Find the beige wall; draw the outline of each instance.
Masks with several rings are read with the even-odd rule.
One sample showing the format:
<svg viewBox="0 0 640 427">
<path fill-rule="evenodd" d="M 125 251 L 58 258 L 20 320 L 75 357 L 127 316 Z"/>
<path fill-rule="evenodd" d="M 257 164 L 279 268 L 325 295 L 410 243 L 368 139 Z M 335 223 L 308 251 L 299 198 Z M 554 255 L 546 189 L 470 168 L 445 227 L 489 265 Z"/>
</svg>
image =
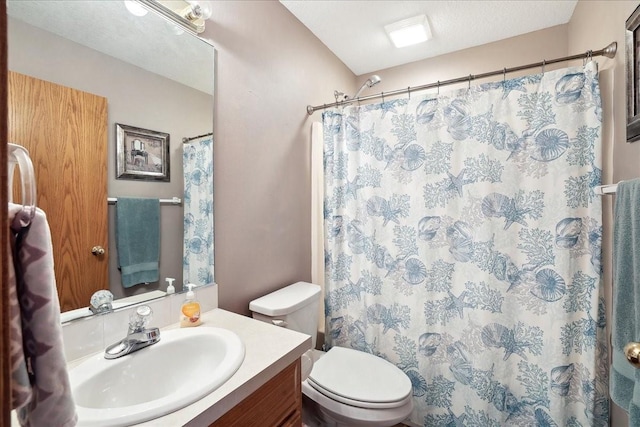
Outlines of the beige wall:
<svg viewBox="0 0 640 427">
<path fill-rule="evenodd" d="M 606 60 L 599 60 L 601 74 L 600 78 L 603 109 L 603 182 L 612 183 L 640 176 L 640 143 L 626 144 L 626 127 L 625 34 L 625 22 L 638 4 L 638 1 L 591 1 L 581 0 L 577 5 L 568 27 L 568 45 L 570 51 L 577 52 L 601 48 L 613 41 L 618 42 L 618 53 L 614 59 Z M 611 269 L 612 257 L 612 197 L 604 197 L 603 265 L 609 326 L 611 325 L 612 279 Z M 610 426 L 626 427 L 628 423 L 628 415 L 613 403 Z"/>
<path fill-rule="evenodd" d="M 214 1 L 214 16 L 208 23 L 203 37 L 212 41 L 217 50 L 214 127 L 215 275 L 219 288 L 219 307 L 248 315 L 248 303 L 253 299 L 285 285 L 298 281 L 311 279 L 310 198 L 310 130 L 312 120 L 320 120 L 320 112 L 309 118 L 304 110 L 307 104 L 315 105 L 333 101 L 333 90 L 354 91 L 356 77 L 309 31 L 278 2 L 268 1 Z"/>
</svg>

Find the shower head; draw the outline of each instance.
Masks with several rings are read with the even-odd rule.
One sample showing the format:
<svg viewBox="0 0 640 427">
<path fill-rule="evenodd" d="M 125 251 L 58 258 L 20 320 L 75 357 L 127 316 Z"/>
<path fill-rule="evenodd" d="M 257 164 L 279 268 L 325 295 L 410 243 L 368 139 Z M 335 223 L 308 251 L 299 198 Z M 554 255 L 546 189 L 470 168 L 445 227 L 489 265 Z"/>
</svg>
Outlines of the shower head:
<svg viewBox="0 0 640 427">
<path fill-rule="evenodd" d="M 356 99 L 361 93 L 365 88 L 370 88 L 377 84 L 381 81 L 381 78 L 377 75 L 372 75 L 370 78 L 365 81 L 356 93 L 351 99 Z"/>
<path fill-rule="evenodd" d="M 377 75 L 372 75 L 365 83 L 369 88 L 377 84 L 381 81 L 381 78 Z"/>
</svg>

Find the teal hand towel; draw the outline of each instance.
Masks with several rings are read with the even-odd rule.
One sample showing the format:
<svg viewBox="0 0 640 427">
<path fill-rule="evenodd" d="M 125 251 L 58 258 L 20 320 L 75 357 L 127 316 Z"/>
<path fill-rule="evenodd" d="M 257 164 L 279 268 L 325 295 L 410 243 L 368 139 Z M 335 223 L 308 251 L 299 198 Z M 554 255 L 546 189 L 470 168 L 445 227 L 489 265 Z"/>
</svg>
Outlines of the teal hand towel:
<svg viewBox="0 0 640 427">
<path fill-rule="evenodd" d="M 160 212 L 159 199 L 143 198 L 127 198 L 119 197 L 116 204 L 116 245 L 118 256 L 118 265 L 120 269 L 123 287 L 128 288 L 141 283 L 157 282 L 159 278 L 159 249 L 160 231 L 159 218 Z"/>
<path fill-rule="evenodd" d="M 629 413 L 630 426 L 640 426 L 640 369 L 636 369 L 627 362 L 623 349 L 627 343 L 640 341 L 640 179 L 620 182 L 617 186 L 614 217 L 613 254 L 613 324 L 612 328 L 613 362 L 611 367 L 610 384 L 612 400 Z"/>
</svg>

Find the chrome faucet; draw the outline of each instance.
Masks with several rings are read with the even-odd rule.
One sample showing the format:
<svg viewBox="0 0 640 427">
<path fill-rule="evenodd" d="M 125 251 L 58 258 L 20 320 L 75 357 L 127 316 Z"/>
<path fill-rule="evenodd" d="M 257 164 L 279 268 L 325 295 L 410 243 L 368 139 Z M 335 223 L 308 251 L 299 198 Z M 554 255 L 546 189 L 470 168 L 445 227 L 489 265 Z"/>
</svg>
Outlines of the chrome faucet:
<svg viewBox="0 0 640 427">
<path fill-rule="evenodd" d="M 120 341 L 107 347 L 104 356 L 107 359 L 115 359 L 134 352 L 156 343 L 160 340 L 160 333 L 159 328 L 147 328 L 152 316 L 152 311 L 150 307 L 146 305 L 142 305 L 136 309 L 136 311 L 130 315 L 128 333 L 126 337 Z"/>
</svg>

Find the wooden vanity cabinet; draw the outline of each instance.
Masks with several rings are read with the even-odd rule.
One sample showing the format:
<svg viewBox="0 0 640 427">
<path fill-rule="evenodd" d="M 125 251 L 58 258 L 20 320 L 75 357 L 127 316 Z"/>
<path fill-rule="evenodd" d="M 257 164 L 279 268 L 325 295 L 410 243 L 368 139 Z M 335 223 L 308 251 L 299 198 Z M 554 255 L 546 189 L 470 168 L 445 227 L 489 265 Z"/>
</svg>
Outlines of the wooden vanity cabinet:
<svg viewBox="0 0 640 427">
<path fill-rule="evenodd" d="M 301 365 L 298 359 L 237 405 L 210 426 L 210 427 L 300 427 L 302 423 Z"/>
</svg>

